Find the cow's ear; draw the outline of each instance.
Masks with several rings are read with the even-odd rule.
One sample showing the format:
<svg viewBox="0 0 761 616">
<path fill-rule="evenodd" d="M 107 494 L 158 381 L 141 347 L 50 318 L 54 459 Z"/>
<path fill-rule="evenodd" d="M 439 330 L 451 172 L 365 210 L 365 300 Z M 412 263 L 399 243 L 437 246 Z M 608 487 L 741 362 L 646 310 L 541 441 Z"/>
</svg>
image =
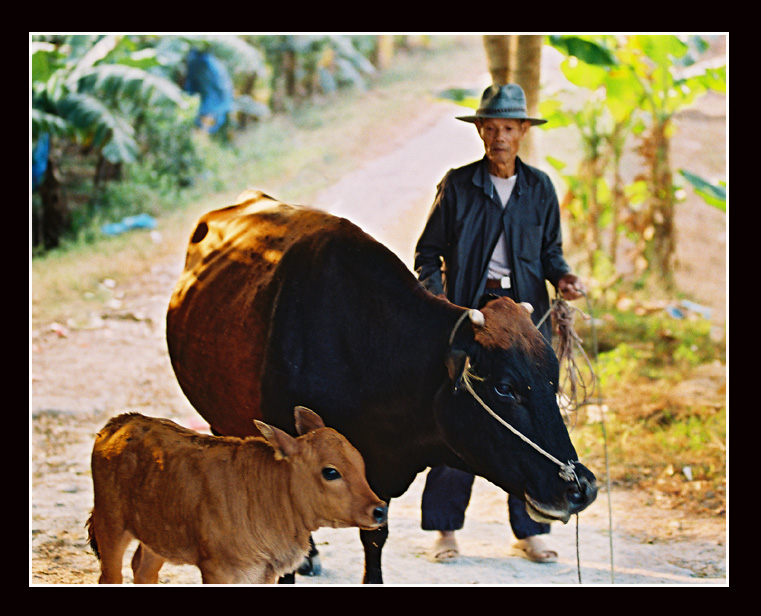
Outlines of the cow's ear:
<svg viewBox="0 0 761 616">
<path fill-rule="evenodd" d="M 463 373 L 469 363 L 469 359 L 467 354 L 465 351 L 457 349 L 450 349 L 446 358 L 446 364 L 450 379 L 454 386 L 454 390 L 457 391 L 460 386 Z"/>
<path fill-rule="evenodd" d="M 319 415 L 313 411 L 303 406 L 296 406 L 294 411 L 297 434 L 302 435 L 314 430 L 325 427 L 324 423 Z"/>
<path fill-rule="evenodd" d="M 267 441 L 273 448 L 276 454 L 276 459 L 284 459 L 294 454 L 298 448 L 298 440 L 280 429 L 260 421 L 254 420 L 256 427 Z"/>
</svg>

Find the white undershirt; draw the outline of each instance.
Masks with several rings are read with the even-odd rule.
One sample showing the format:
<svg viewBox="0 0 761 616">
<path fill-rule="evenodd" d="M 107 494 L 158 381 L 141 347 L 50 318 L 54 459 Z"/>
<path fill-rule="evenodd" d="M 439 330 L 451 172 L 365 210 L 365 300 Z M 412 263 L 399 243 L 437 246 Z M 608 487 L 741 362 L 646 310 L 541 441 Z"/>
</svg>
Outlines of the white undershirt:
<svg viewBox="0 0 761 616">
<path fill-rule="evenodd" d="M 504 230 L 500 236 L 490 260 L 488 268 L 488 279 L 499 279 L 510 274 L 509 263 L 507 253 L 507 244 Z M 502 178 L 491 175 L 490 176 L 501 201 L 503 208 L 506 206 L 515 185 L 517 175 L 514 175 L 509 178 Z"/>
</svg>

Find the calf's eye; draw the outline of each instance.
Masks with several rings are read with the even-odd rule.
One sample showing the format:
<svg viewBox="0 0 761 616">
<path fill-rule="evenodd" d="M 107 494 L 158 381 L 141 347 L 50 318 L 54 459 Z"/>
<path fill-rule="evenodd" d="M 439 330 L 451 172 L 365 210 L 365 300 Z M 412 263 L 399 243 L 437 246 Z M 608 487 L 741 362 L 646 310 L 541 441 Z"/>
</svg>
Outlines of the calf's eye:
<svg viewBox="0 0 761 616">
<path fill-rule="evenodd" d="M 341 478 L 341 474 L 335 468 L 331 467 L 326 467 L 322 469 L 322 475 L 325 480 L 329 481 L 333 481 Z"/>
</svg>

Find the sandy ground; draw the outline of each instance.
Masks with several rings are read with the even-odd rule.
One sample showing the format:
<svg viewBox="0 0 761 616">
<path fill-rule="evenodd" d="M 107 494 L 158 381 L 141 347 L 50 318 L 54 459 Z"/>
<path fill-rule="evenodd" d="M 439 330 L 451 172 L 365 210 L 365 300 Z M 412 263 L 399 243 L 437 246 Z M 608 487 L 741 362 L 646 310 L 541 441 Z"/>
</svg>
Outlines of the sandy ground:
<svg viewBox="0 0 761 616">
<path fill-rule="evenodd" d="M 185 247 L 178 247 L 177 256 L 156 265 L 137 280 L 104 281 L 102 306 L 65 324 L 45 324 L 32 332 L 32 365 L 29 578 L 30 585 L 94 584 L 98 579 L 98 562 L 86 542 L 84 524 L 93 502 L 88 460 L 95 432 L 111 417 L 127 410 L 169 418 L 197 430 L 206 428 L 178 388 L 168 360 L 164 338 L 164 315 L 171 291 L 181 268 Z M 658 501 L 640 492 L 615 491 L 611 494 L 612 526 L 608 515 L 609 498 L 604 488 L 591 508 L 565 526 L 554 524 L 549 542 L 560 554 L 559 563 L 539 565 L 509 554 L 512 537 L 507 521 L 505 493 L 478 478 L 464 528 L 458 535 L 462 558 L 451 564 L 434 564 L 426 556 L 434 537 L 420 529 L 420 498 L 424 476 L 420 475 L 405 495 L 390 504 L 390 538 L 384 552 L 385 583 L 391 585 L 568 585 L 585 584 L 647 585 L 727 585 L 727 528 L 724 518 L 705 519 L 659 505 Z M 354 220 L 410 264 L 414 242 L 428 212 L 436 183 L 449 167 L 461 165 L 481 156 L 481 147 L 472 128 L 451 118 L 460 111 L 447 103 L 433 103 L 424 123 L 403 141 L 390 142 L 386 154 L 370 161 L 319 196 L 315 204 Z M 705 303 L 715 308 L 714 317 L 723 319 L 725 274 L 726 229 L 725 218 L 694 200 L 680 207 L 680 213 L 689 223 L 696 250 L 686 254 L 684 274 L 701 282 Z M 361 583 L 363 562 L 356 529 L 322 529 L 314 535 L 322 555 L 323 574 L 315 578 L 297 577 L 297 585 L 352 585 Z M 724 103 L 711 98 L 702 109 L 684 118 L 724 129 Z M 198 584 L 201 578 L 194 567 L 166 565 L 160 577 L 163 584 Z M 678 146 L 686 157 L 699 145 L 685 140 Z M 125 557 L 125 579 L 131 581 L 129 559 Z M 717 139 L 694 131 L 695 139 Z M 701 254 L 700 264 L 691 255 Z"/>
</svg>

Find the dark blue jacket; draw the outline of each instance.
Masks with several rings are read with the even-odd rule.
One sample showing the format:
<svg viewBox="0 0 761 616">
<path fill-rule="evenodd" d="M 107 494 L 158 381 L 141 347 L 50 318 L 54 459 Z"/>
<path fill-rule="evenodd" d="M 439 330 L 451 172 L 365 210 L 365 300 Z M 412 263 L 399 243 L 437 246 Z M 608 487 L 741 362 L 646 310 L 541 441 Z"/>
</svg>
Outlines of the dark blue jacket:
<svg viewBox="0 0 761 616">
<path fill-rule="evenodd" d="M 507 205 L 504 209 L 488 172 L 488 159 L 484 159 L 449 171 L 440 182 L 429 218 L 417 244 L 414 267 L 421 282 L 428 291 L 435 294 L 445 294 L 450 301 L 463 307 L 475 307 L 485 291 L 489 260 L 502 230 L 507 233 L 508 254 L 512 283 L 517 301 L 528 302 L 534 307 L 533 319 L 537 323 L 549 309 L 549 297 L 545 280 L 556 287 L 560 278 L 571 270 L 563 256 L 559 206 L 556 192 L 547 174 L 516 159 L 517 181 Z M 541 327 L 546 337 L 550 338 L 550 318 Z"/>
</svg>

